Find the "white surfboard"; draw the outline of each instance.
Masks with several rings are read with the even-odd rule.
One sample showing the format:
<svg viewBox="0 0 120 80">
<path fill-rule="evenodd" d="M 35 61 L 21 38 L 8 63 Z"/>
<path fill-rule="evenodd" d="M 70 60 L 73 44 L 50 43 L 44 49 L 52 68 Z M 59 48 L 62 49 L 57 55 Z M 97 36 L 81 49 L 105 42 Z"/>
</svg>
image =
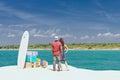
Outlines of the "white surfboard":
<svg viewBox="0 0 120 80">
<path fill-rule="evenodd" d="M 23 34 L 23 35 L 21 39 L 19 50 L 18 55 L 17 65 L 19 69 L 23 69 L 24 67 L 26 57 L 27 47 L 28 49 L 29 36 L 29 32 L 27 31 L 26 30 Z"/>
</svg>

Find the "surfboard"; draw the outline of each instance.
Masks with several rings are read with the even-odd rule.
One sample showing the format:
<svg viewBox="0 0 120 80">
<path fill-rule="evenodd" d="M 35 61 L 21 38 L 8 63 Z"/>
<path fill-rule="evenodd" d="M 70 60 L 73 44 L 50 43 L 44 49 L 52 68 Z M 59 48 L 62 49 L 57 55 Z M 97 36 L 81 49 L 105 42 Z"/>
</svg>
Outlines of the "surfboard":
<svg viewBox="0 0 120 80">
<path fill-rule="evenodd" d="M 25 31 L 22 36 L 19 49 L 18 54 L 17 66 L 19 69 L 23 69 L 24 67 L 26 56 L 28 46 L 29 38 L 29 32 L 27 31 Z"/>
</svg>

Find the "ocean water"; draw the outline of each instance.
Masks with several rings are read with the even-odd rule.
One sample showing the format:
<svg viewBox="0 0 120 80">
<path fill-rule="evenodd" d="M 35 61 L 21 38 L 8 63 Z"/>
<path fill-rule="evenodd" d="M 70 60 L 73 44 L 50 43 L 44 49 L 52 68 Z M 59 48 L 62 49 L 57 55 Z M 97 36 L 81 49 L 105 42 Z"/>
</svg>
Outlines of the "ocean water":
<svg viewBox="0 0 120 80">
<path fill-rule="evenodd" d="M 120 70 L 120 50 L 69 50 L 67 54 L 66 55 L 68 64 L 75 67 L 84 69 L 95 70 Z M 17 62 L 18 50 L 0 50 L 0 67 L 6 66 L 17 65 Z M 34 50 L 39 52 L 38 57 L 39 58 L 42 60 L 47 60 L 49 64 L 52 64 L 52 54 L 51 50 Z"/>
</svg>

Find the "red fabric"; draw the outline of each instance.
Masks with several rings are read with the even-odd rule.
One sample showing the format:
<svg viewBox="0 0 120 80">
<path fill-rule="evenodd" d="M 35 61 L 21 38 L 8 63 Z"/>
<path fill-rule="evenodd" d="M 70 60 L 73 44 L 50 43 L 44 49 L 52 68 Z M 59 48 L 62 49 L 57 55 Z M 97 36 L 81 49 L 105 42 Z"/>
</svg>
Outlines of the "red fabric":
<svg viewBox="0 0 120 80">
<path fill-rule="evenodd" d="M 58 56 L 60 56 L 61 55 L 61 51 L 60 47 L 62 46 L 60 42 L 58 41 L 56 42 L 54 42 L 52 43 L 52 47 L 53 55 Z"/>
</svg>

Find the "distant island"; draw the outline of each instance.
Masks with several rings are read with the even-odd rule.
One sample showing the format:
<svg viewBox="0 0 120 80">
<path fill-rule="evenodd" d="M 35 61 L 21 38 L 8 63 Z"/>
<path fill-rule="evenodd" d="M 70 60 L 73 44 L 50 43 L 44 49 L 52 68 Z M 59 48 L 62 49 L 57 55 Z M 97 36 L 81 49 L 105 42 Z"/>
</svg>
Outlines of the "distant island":
<svg viewBox="0 0 120 80">
<path fill-rule="evenodd" d="M 102 49 L 114 49 L 112 50 L 117 49 L 117 50 L 120 49 L 120 43 L 73 43 L 71 44 L 67 44 L 70 50 L 71 49 L 89 49 L 93 50 Z M 51 44 L 32 44 L 34 45 L 29 44 L 28 49 L 39 49 L 37 50 L 42 49 L 51 49 Z M 16 49 L 14 50 L 18 49 L 19 49 L 19 45 L 7 45 L 3 46 L 0 46 L 0 48 L 1 50 L 6 49 L 13 49 L 11 50 Z"/>
</svg>

